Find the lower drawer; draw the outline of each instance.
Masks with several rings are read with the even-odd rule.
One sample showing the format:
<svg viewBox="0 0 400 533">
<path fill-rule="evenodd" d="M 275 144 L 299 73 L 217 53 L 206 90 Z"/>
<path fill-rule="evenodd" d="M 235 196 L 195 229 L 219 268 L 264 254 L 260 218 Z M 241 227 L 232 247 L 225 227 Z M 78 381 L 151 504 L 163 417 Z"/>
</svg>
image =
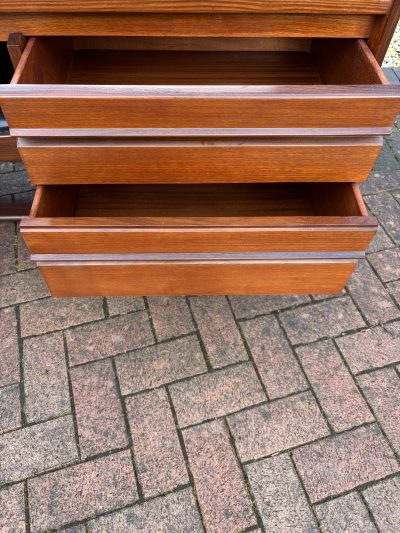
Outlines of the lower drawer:
<svg viewBox="0 0 400 533">
<path fill-rule="evenodd" d="M 342 288 L 376 231 L 376 220 L 368 216 L 357 185 L 349 183 L 294 184 L 186 185 L 128 185 L 38 186 L 30 217 L 21 223 L 21 232 L 54 296 L 101 295 L 240 294 L 334 293 Z"/>
<path fill-rule="evenodd" d="M 18 147 L 32 182 L 38 184 L 93 184 L 109 183 L 112 175 L 112 183 L 190 183 L 207 182 L 212 183 L 225 182 L 296 182 L 365 181 L 382 147 L 382 137 L 306 138 L 224 138 L 200 137 L 189 139 L 73 139 L 35 139 L 23 138 L 19 140 Z"/>
<path fill-rule="evenodd" d="M 183 261 L 140 261 L 135 262 L 123 261 L 84 261 L 76 260 L 40 260 L 38 265 L 52 295 L 60 297 L 73 296 L 183 295 L 242 294 L 331 294 L 339 292 L 343 287 L 356 266 L 356 259 L 302 260 L 220 260 L 202 261 L 198 259 L 193 262 Z"/>
</svg>

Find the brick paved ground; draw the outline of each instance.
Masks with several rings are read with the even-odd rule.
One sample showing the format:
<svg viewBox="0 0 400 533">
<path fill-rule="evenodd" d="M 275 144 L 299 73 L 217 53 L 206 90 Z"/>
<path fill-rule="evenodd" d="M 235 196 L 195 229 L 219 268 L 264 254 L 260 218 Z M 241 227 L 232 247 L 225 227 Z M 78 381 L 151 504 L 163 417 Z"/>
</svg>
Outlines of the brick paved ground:
<svg viewBox="0 0 400 533">
<path fill-rule="evenodd" d="M 345 291 L 337 296 L 129 298 L 50 299 L 12 223 L 0 225 L 0 532 L 64 530 L 70 532 L 125 532 L 134 531 L 175 533 L 260 531 L 277 532 L 400 532 L 400 236 L 400 131 L 396 127 L 363 191 L 370 210 L 378 216 L 383 227 Z M 20 165 L 1 165 L 0 201 L 31 196 L 31 187 Z"/>
</svg>

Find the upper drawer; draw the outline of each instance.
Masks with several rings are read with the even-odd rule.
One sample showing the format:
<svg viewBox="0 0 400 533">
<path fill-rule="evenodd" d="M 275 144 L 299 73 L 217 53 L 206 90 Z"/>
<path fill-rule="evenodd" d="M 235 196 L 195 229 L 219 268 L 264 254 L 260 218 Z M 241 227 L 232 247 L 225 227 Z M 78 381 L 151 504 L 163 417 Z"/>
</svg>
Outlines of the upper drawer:
<svg viewBox="0 0 400 533">
<path fill-rule="evenodd" d="M 392 125 L 400 104 L 400 88 L 389 84 L 365 42 L 361 40 L 314 39 L 308 50 L 302 46 L 300 51 L 167 51 L 74 49 L 73 40 L 61 38 L 32 38 L 27 45 L 10 87 L 1 89 L 0 101 L 14 134 L 35 135 L 30 129 L 75 128 L 95 129 L 144 128 L 255 128 L 265 130 L 300 128 L 368 129 L 370 133 L 381 133 Z"/>
</svg>

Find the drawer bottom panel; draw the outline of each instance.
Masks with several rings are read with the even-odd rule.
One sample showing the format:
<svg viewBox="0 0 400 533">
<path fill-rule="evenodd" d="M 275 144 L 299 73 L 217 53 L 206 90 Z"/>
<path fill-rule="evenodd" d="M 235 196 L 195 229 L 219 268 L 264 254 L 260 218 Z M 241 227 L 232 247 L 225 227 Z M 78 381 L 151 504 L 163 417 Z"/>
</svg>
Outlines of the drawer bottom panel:
<svg viewBox="0 0 400 533">
<path fill-rule="evenodd" d="M 65 263 L 61 262 L 39 262 L 38 266 L 53 296 L 63 297 L 77 296 L 190 295 L 259 294 L 334 294 L 342 289 L 356 266 L 357 260 L 314 260 L 312 261 L 289 261 L 181 263 L 177 262 L 123 263 L 114 262 L 95 264 L 88 262 Z"/>
</svg>

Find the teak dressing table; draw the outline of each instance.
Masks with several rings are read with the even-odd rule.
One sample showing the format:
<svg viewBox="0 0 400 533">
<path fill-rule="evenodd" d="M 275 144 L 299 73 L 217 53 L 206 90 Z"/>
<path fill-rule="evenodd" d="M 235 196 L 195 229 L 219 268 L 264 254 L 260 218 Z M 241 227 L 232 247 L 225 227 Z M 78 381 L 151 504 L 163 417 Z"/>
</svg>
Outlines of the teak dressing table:
<svg viewBox="0 0 400 533">
<path fill-rule="evenodd" d="M 30 216 L 21 222 L 22 234 L 53 296 L 130 295 L 334 293 L 341 290 L 377 230 L 377 221 L 367 213 L 357 183 L 366 180 L 400 107 L 400 89 L 389 84 L 380 66 L 400 15 L 400 1 L 383 0 L 139 0 L 2 0 L 0 7 L 0 39 L 8 41 L 15 72 L 10 84 L 0 87 L 0 103 L 30 177 L 37 188 Z"/>
</svg>

